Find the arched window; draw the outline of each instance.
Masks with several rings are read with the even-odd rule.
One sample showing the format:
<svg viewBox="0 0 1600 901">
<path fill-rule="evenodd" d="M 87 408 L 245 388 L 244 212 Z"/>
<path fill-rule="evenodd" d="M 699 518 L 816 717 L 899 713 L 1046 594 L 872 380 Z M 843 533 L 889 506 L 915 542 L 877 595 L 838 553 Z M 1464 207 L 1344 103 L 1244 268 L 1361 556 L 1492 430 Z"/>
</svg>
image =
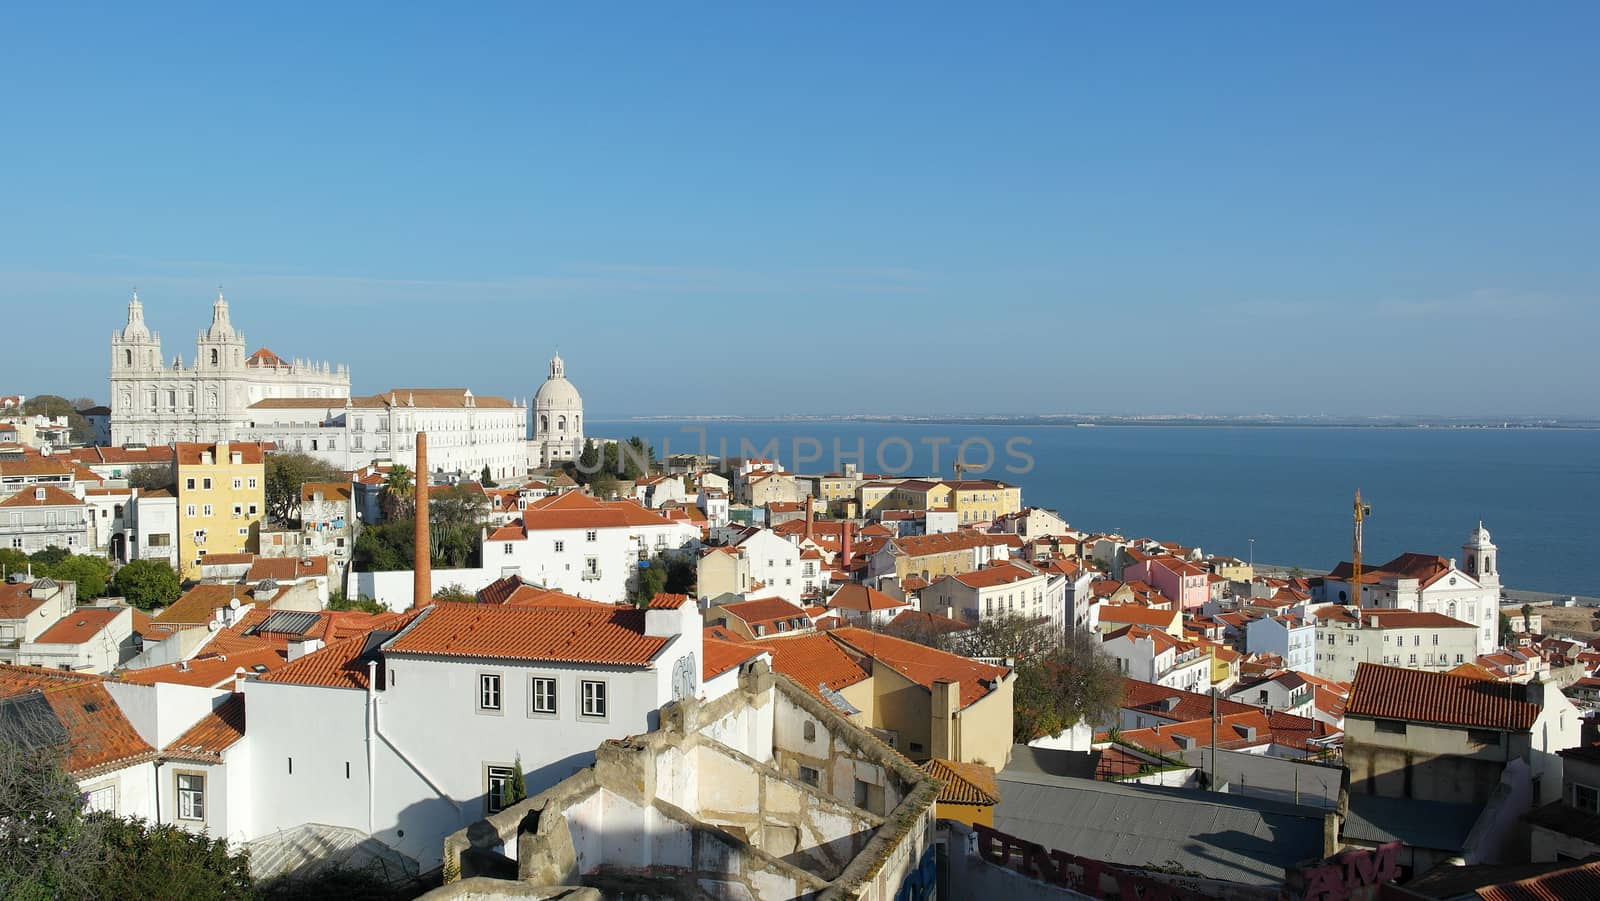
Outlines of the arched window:
<svg viewBox="0 0 1600 901">
<path fill-rule="evenodd" d="M 1491 554 L 1484 557 L 1484 563 L 1483 572 L 1486 574 L 1493 573 L 1493 559 Z"/>
<path fill-rule="evenodd" d="M 1339 600 L 1341 603 L 1347 601 L 1347 592 L 1342 590 L 1339 593 Z"/>
<path fill-rule="evenodd" d="M 1457 614 L 1457 605 L 1455 601 L 1450 601 L 1447 606 L 1447 611 L 1446 615 L 1451 618 L 1456 618 Z"/>
<path fill-rule="evenodd" d="M 565 433 L 567 426 L 567 421 L 565 416 L 560 416 L 558 419 L 558 431 Z"/>
<path fill-rule="evenodd" d="M 549 419 L 547 415 L 541 415 L 540 420 L 540 429 L 541 433 L 549 432 Z"/>
<path fill-rule="evenodd" d="M 125 365 L 131 367 L 133 364 L 133 357 L 131 348 L 130 349 L 125 350 Z"/>
<path fill-rule="evenodd" d="M 210 364 L 213 366 L 219 366 L 219 353 L 218 349 L 214 348 L 210 350 Z"/>
<path fill-rule="evenodd" d="M 581 415 L 574 415 L 574 430 L 577 431 L 581 430 Z"/>
</svg>

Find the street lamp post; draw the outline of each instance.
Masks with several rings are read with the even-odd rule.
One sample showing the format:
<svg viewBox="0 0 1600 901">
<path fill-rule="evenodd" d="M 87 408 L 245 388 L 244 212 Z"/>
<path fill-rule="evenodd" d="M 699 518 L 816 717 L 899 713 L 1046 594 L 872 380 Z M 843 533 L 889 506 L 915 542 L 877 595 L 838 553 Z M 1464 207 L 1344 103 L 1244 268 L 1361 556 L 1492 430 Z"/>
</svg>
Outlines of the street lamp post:
<svg viewBox="0 0 1600 901">
<path fill-rule="evenodd" d="M 1249 546 L 1249 563 L 1253 573 L 1253 548 L 1255 540 L 1252 536 L 1247 539 Z"/>
</svg>

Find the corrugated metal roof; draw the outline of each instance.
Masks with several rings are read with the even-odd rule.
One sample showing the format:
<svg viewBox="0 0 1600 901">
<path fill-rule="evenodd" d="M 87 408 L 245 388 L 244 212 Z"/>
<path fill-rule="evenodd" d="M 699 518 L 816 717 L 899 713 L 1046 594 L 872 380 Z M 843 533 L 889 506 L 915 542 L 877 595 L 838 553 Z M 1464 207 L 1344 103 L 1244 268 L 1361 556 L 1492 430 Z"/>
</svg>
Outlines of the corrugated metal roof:
<svg viewBox="0 0 1600 901">
<path fill-rule="evenodd" d="M 999 776 L 1001 800 L 994 813 L 995 828 L 1053 849 L 1125 866 L 1179 867 L 1212 878 L 1252 885 L 1282 885 L 1288 868 L 1300 861 L 1322 857 L 1323 823 L 1321 813 L 1285 805 L 1190 791 L 1116 784 L 1083 779 L 1006 771 Z"/>
</svg>

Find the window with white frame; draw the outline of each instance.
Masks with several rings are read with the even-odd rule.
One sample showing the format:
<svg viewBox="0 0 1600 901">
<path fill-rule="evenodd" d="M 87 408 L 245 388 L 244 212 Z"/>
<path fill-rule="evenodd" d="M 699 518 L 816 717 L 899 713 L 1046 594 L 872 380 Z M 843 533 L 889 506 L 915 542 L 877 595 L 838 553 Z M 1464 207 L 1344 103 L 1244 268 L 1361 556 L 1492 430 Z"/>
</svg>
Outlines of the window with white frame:
<svg viewBox="0 0 1600 901">
<path fill-rule="evenodd" d="M 175 775 L 178 801 L 178 818 L 188 820 L 204 820 L 204 812 L 205 778 L 203 774 L 187 773 L 178 773 Z"/>
<path fill-rule="evenodd" d="M 85 793 L 85 804 L 88 811 L 116 814 L 116 787 L 114 783 L 89 789 Z"/>
<path fill-rule="evenodd" d="M 555 715 L 557 711 L 557 681 L 555 677 L 536 676 L 531 678 L 530 695 L 530 710 L 533 714 L 544 715 Z"/>
<path fill-rule="evenodd" d="M 585 534 L 585 540 L 588 542 L 596 542 L 598 538 L 598 534 L 597 530 L 588 530 Z"/>
<path fill-rule="evenodd" d="M 607 683 L 600 680 L 580 680 L 580 688 L 581 714 L 586 717 L 602 718 L 607 716 Z"/>
<path fill-rule="evenodd" d="M 501 712 L 501 678 L 500 674 L 484 673 L 479 675 L 478 684 L 478 710 L 488 712 Z"/>
</svg>

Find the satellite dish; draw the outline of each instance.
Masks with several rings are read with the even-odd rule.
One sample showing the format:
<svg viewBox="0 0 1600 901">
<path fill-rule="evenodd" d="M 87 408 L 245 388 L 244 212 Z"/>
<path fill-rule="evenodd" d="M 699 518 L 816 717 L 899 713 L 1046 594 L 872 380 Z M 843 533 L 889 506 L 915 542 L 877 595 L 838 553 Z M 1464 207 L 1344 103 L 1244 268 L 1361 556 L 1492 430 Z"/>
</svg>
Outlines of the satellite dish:
<svg viewBox="0 0 1600 901">
<path fill-rule="evenodd" d="M 230 599 L 228 605 L 229 609 L 236 610 L 240 608 L 240 603 L 239 598 L 235 597 Z"/>
</svg>

